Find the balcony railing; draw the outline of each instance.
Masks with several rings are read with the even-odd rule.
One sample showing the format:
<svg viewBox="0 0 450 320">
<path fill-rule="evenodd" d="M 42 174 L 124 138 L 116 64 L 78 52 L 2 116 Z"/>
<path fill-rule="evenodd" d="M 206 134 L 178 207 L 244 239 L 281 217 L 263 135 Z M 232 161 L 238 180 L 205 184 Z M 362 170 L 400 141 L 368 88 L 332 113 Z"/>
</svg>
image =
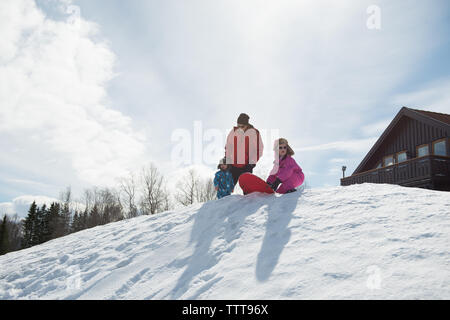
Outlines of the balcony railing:
<svg viewBox="0 0 450 320">
<path fill-rule="evenodd" d="M 425 186 L 433 181 L 442 181 L 450 179 L 450 157 L 433 155 L 426 156 L 412 159 L 386 167 L 371 170 L 357 174 L 341 179 L 341 185 L 344 186 L 361 183 L 383 183 L 396 184 L 404 186 L 412 186 L 423 185 Z"/>
</svg>

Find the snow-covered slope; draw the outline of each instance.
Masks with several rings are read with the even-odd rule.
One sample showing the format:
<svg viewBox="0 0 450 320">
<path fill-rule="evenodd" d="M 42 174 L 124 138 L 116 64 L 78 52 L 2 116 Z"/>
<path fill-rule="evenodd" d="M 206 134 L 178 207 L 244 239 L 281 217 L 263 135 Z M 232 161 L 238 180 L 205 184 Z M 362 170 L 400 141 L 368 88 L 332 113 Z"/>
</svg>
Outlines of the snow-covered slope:
<svg viewBox="0 0 450 320">
<path fill-rule="evenodd" d="M 313 189 L 280 196 L 255 194 L 245 196 L 234 195 L 218 200 L 152 216 L 144 216 L 87 230 L 34 247 L 0 257 L 0 299 L 282 299 L 417 299 L 450 299 L 450 193 L 387 185 L 362 184 L 345 187 Z"/>
</svg>

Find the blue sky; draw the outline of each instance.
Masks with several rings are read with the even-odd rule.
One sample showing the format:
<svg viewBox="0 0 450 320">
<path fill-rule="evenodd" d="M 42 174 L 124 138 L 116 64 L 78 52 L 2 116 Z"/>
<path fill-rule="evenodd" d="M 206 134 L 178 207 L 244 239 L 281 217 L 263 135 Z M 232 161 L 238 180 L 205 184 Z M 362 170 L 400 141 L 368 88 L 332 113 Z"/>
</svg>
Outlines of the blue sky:
<svg viewBox="0 0 450 320">
<path fill-rule="evenodd" d="M 297 151 L 295 157 L 306 174 L 308 187 L 338 186 L 342 165 L 346 165 L 350 174 L 403 105 L 428 110 L 450 113 L 450 39 L 450 4 L 446 1 L 193 1 L 7 0 L 0 5 L 5 16 L 0 23 L 0 35 L 4 40 L 0 46 L 0 146 L 4 152 L 0 160 L 0 210 L 11 210 L 15 203 L 31 197 L 55 197 L 69 184 L 77 195 L 92 185 L 114 185 L 120 177 L 153 161 L 173 182 L 190 166 L 179 167 L 171 162 L 171 152 L 175 145 L 171 138 L 175 130 L 184 129 L 193 133 L 194 121 L 201 121 L 203 130 L 229 131 L 242 111 L 248 113 L 252 124 L 263 130 L 277 130 Z M 381 29 L 369 29 L 366 22 L 372 15 L 366 11 L 373 4 L 379 8 Z M 270 169 L 271 154 L 268 140 L 264 160 L 258 164 L 256 173 L 265 177 Z M 206 177 L 214 172 L 216 164 L 202 163 L 196 165 Z"/>
</svg>

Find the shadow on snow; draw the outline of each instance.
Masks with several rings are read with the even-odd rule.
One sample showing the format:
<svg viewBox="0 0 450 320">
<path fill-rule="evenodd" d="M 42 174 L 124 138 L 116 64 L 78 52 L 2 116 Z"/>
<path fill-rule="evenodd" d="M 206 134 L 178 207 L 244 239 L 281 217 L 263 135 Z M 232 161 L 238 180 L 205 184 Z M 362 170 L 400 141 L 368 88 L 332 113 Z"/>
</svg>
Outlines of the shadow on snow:
<svg viewBox="0 0 450 320">
<path fill-rule="evenodd" d="M 232 195 L 225 198 L 204 203 L 194 216 L 195 220 L 192 229 L 189 244 L 194 246 L 194 252 L 189 258 L 179 262 L 188 264 L 173 290 L 170 298 L 177 299 L 189 290 L 190 283 L 196 276 L 204 273 L 199 280 L 203 280 L 205 284 L 187 299 L 195 299 L 203 292 L 209 289 L 217 281 L 214 274 L 208 274 L 208 270 L 218 263 L 222 255 L 233 250 L 233 240 L 240 238 L 245 219 L 266 204 L 268 217 L 264 238 L 256 262 L 256 279 L 262 282 L 268 280 L 273 271 L 278 263 L 279 258 L 285 246 L 290 240 L 291 232 L 288 227 L 302 190 L 296 192 L 276 197 L 272 195 L 263 195 L 267 200 L 262 203 L 250 195 L 245 196 L 239 195 Z M 211 245 L 215 238 L 220 238 L 224 240 L 225 248 L 222 246 L 214 251 Z"/>
</svg>

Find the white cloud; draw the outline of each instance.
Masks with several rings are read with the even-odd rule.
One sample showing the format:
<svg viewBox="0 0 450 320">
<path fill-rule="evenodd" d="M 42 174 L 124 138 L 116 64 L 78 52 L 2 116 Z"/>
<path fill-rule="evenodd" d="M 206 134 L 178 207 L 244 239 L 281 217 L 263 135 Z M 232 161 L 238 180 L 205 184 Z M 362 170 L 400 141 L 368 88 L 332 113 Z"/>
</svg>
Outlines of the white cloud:
<svg viewBox="0 0 450 320">
<path fill-rule="evenodd" d="M 356 153 L 360 153 L 369 150 L 374 144 L 377 141 L 378 137 L 371 137 L 373 138 L 348 140 L 344 141 L 339 141 L 328 143 L 310 146 L 305 147 L 295 148 L 294 151 L 304 152 L 307 151 L 319 151 L 336 150 L 349 152 Z"/>
<path fill-rule="evenodd" d="M 348 159 L 340 158 L 333 158 L 328 161 L 333 164 L 336 163 L 342 163 L 346 161 Z"/>
<path fill-rule="evenodd" d="M 370 3 L 345 1 L 250 1 L 214 1 L 166 2 L 162 6 L 147 2 L 138 19 L 149 23 L 138 25 L 144 28 L 146 37 L 139 38 L 139 45 L 147 54 L 141 57 L 133 51 L 133 70 L 126 70 L 127 79 L 146 79 L 150 81 L 137 81 L 136 93 L 147 96 L 147 100 L 159 108 L 158 115 L 163 114 L 171 118 L 170 124 L 153 122 L 163 133 L 166 126 L 181 127 L 201 116 L 217 127 L 229 126 L 235 123 L 237 115 L 241 112 L 249 113 L 253 124 L 260 128 L 277 128 L 299 141 L 298 145 L 322 144 L 328 141 L 349 139 L 355 135 L 354 129 L 359 128 L 370 121 L 380 122 L 379 116 L 392 109 L 392 105 L 380 103 L 399 84 L 409 79 L 415 63 L 429 52 L 424 43 L 435 44 L 441 38 L 429 38 L 433 25 L 422 22 L 425 16 L 439 17 L 438 8 L 417 2 L 410 5 L 389 1 L 379 1 L 382 17 L 382 30 L 369 30 L 366 26 L 367 15 L 366 10 Z M 377 128 L 366 128 L 366 136 L 378 135 Z M 162 134 L 157 143 L 164 145 Z M 123 50 L 126 55 L 130 50 Z"/>
<path fill-rule="evenodd" d="M 13 208 L 13 204 L 10 202 L 3 202 L 5 203 L 0 203 L 0 217 L 4 215 L 3 214 L 13 215 L 15 213 Z"/>
<path fill-rule="evenodd" d="M 426 84 L 414 91 L 396 95 L 392 100 L 392 104 L 400 106 L 404 106 L 416 109 L 450 114 L 450 78 L 445 78 L 443 79 L 439 79 Z"/>
<path fill-rule="evenodd" d="M 53 202 L 61 203 L 61 200 L 56 198 L 39 195 L 23 195 L 13 199 L 11 202 L 4 202 L 0 203 L 0 215 L 5 214 L 12 215 L 17 214 L 19 218 L 24 218 L 28 215 L 28 211 L 32 203 L 36 201 L 36 205 L 40 207 L 45 204 L 48 208 Z M 81 212 L 85 209 L 85 205 L 77 201 L 71 201 L 70 205 L 72 209 Z"/>
<path fill-rule="evenodd" d="M 30 0 L 0 1 L 0 34 L 3 40 L 0 44 L 0 148 L 11 150 L 0 159 L 0 167 L 23 173 L 22 179 L 38 180 L 39 175 L 58 185 L 111 184 L 116 176 L 139 170 L 144 162 L 154 161 L 168 175 L 177 169 L 165 164 L 169 161 L 171 129 L 184 127 L 191 128 L 194 120 L 202 119 L 212 127 L 231 128 L 240 112 L 248 112 L 257 128 L 277 128 L 295 147 L 300 146 L 299 162 L 308 164 L 306 172 L 327 172 L 329 161 L 316 151 L 336 151 L 362 154 L 369 150 L 386 123 L 386 110 L 399 109 L 408 99 L 401 97 L 392 103 L 385 103 L 396 87 L 410 78 L 415 66 L 443 37 L 433 32 L 434 25 L 425 21 L 429 17 L 439 21 L 439 7 L 413 0 L 409 6 L 400 2 L 378 1 L 382 17 L 382 30 L 367 30 L 366 23 L 368 2 L 332 1 L 242 1 L 136 2 L 128 4 L 134 16 L 120 21 L 109 22 L 118 8 L 86 0 L 83 5 L 93 7 L 90 16 L 103 16 L 102 22 L 109 25 L 108 35 L 119 55 L 120 62 L 100 33 L 108 27 L 97 25 L 82 18 L 54 21 L 43 15 Z M 262 177 L 271 170 L 272 154 L 267 151 L 255 170 Z M 425 105 L 429 99 L 440 95 L 422 94 Z M 114 83 L 114 92 L 106 92 L 107 83 Z M 65 11 L 72 1 L 64 0 L 61 4 Z M 152 137 L 150 154 L 146 136 Z M 418 96 L 407 95 L 417 105 Z M 333 157 L 347 157 L 336 152 Z M 111 103 L 122 112 L 111 109 Z M 115 72 L 117 64 L 120 72 L 119 77 Z"/>
<path fill-rule="evenodd" d="M 0 47 L 0 129 L 2 137 L 2 147 L 8 150 L 23 150 L 16 153 L 8 151 L 7 160 L 10 169 L 15 169 L 14 162 L 21 163 L 27 152 L 37 148 L 43 151 L 43 155 L 34 162 L 28 162 L 28 167 L 35 172 L 41 172 L 42 178 L 46 179 L 45 172 L 51 171 L 51 163 L 44 166 L 45 160 L 58 159 L 66 163 L 65 168 L 74 172 L 73 176 L 65 171 L 56 173 L 62 178 L 68 175 L 90 184 L 101 185 L 110 184 L 129 169 L 141 165 L 146 149 L 146 139 L 145 135 L 133 129 L 132 120 L 129 116 L 110 108 L 106 91 L 106 85 L 114 76 L 115 56 L 105 40 L 99 40 L 98 26 L 78 16 L 73 16 L 61 21 L 52 20 L 44 16 L 32 0 L 9 0 L 0 2 L 0 36 L 2 40 Z M 71 5 L 67 0 L 62 6 Z"/>
<path fill-rule="evenodd" d="M 342 169 L 337 167 L 332 167 L 328 169 L 328 175 L 334 176 L 338 175 L 342 175 Z"/>
<path fill-rule="evenodd" d="M 16 179 L 6 178 L 5 181 L 9 183 L 19 184 L 36 186 L 41 188 L 43 187 L 45 188 L 49 186 L 47 184 L 35 181 L 23 179 Z"/>
<path fill-rule="evenodd" d="M 367 136 L 381 136 L 381 135 L 388 126 L 393 119 L 394 118 L 380 121 L 373 123 L 368 124 L 364 126 L 362 126 L 361 130 L 364 135 Z"/>
<path fill-rule="evenodd" d="M 5 213 L 9 215 L 16 214 L 21 218 L 25 218 L 27 215 L 31 204 L 35 201 L 38 206 L 41 206 L 45 204 L 48 206 L 54 202 L 60 202 L 57 199 L 49 197 L 43 196 L 24 195 L 15 198 L 10 202 L 0 203 L 0 214 Z"/>
</svg>

